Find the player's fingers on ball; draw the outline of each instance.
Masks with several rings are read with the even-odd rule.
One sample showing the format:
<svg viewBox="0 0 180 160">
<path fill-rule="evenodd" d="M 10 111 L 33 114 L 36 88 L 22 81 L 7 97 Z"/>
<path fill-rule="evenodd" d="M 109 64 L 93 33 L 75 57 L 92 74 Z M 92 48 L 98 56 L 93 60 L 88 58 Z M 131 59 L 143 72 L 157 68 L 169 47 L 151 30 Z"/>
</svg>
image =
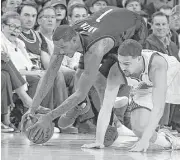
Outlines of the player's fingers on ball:
<svg viewBox="0 0 180 160">
<path fill-rule="evenodd" d="M 36 135 L 34 135 L 34 142 L 37 142 L 41 137 L 42 139 L 42 135 L 45 133 L 43 133 L 43 129 L 39 129 L 36 133 Z"/>
<path fill-rule="evenodd" d="M 32 132 L 31 136 L 33 137 L 30 137 L 34 140 L 38 139 L 40 135 L 39 134 L 40 130 L 41 132 L 41 128 L 40 127 L 36 127 L 36 129 Z M 32 131 L 32 130 L 31 129 L 31 131 Z"/>
</svg>

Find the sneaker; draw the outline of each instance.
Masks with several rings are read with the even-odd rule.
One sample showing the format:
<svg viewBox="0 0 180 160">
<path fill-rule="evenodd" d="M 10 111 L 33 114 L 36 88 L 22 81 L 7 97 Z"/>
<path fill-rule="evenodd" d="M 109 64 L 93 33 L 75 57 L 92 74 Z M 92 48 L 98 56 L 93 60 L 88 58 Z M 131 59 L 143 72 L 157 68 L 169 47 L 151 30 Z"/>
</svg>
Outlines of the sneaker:
<svg viewBox="0 0 180 160">
<path fill-rule="evenodd" d="M 78 128 L 72 126 L 64 129 L 61 129 L 61 133 L 72 134 L 78 134 Z"/>
<path fill-rule="evenodd" d="M 160 126 L 159 129 L 164 129 L 170 131 L 173 135 L 177 135 L 178 133 L 178 131 L 173 129 L 171 129 L 173 128 L 168 126 L 162 125 L 164 126 Z"/>
<path fill-rule="evenodd" d="M 128 97 L 124 96 L 122 97 L 116 97 L 114 108 L 119 108 L 123 107 L 127 105 L 129 100 L 128 101 Z"/>
<path fill-rule="evenodd" d="M 96 132 L 96 126 L 89 120 L 86 121 L 78 124 L 78 131 L 79 133 L 83 133 L 86 134 L 84 133 L 95 134 Z"/>
<path fill-rule="evenodd" d="M 169 130 L 165 129 L 161 129 L 158 131 L 164 133 L 164 134 L 166 138 L 171 144 L 171 149 L 174 150 L 180 150 L 180 137 L 177 137 L 172 134 Z"/>
<path fill-rule="evenodd" d="M 14 128 L 8 127 L 10 126 L 4 125 L 2 122 L 1 124 L 1 132 L 7 133 L 12 132 L 14 132 Z"/>
<path fill-rule="evenodd" d="M 104 146 L 106 147 L 111 146 L 118 137 L 118 135 L 117 128 L 115 127 L 113 127 L 109 125 L 106 131 L 104 141 Z"/>
<path fill-rule="evenodd" d="M 84 114 L 88 112 L 90 108 L 90 103 L 83 103 L 83 104 L 79 106 L 79 105 L 70 110 L 65 114 L 60 117 L 58 121 L 58 126 L 62 129 L 69 127 L 73 125 L 77 117 Z"/>
</svg>

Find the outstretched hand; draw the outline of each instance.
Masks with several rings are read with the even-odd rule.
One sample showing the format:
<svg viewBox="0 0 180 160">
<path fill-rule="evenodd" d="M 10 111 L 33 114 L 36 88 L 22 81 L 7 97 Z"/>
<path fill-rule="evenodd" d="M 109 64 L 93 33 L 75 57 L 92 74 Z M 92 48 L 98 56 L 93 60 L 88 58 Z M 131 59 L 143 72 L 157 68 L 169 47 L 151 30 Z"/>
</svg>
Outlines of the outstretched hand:
<svg viewBox="0 0 180 160">
<path fill-rule="evenodd" d="M 150 141 L 141 139 L 133 145 L 130 150 L 130 152 L 147 152 L 147 150 L 149 147 L 149 142 Z"/>
<path fill-rule="evenodd" d="M 33 141 L 35 144 L 41 136 L 43 134 L 44 135 L 48 134 L 46 132 L 48 131 L 49 133 L 49 126 L 51 125 L 55 125 L 52 122 L 52 121 L 51 117 L 47 114 L 43 115 L 41 115 L 38 120 L 34 125 L 29 127 L 28 129 L 27 127 L 27 131 L 30 132 L 31 137 L 30 137 Z"/>
<path fill-rule="evenodd" d="M 92 143 L 90 144 L 85 144 L 81 147 L 84 148 L 92 149 L 91 148 L 101 149 L 105 147 L 104 144 L 96 143 Z"/>
</svg>

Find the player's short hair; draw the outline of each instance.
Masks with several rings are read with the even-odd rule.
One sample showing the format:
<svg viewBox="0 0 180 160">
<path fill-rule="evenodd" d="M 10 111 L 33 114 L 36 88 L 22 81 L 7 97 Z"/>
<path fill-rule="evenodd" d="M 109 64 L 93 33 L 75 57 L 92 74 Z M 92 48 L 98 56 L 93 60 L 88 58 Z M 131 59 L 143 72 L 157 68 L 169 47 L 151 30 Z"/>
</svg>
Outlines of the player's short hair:
<svg viewBox="0 0 180 160">
<path fill-rule="evenodd" d="M 78 3 L 71 5 L 68 9 L 68 16 L 70 16 L 71 17 L 74 9 L 77 8 L 84 8 L 87 12 L 88 15 L 88 7 L 87 9 L 86 5 L 79 3 Z"/>
<path fill-rule="evenodd" d="M 130 56 L 134 58 L 139 57 L 137 56 L 141 56 L 142 49 L 142 45 L 136 41 L 132 39 L 127 39 L 129 40 L 125 40 L 119 47 L 118 50 L 118 54 L 122 56 Z"/>
<path fill-rule="evenodd" d="M 163 16 L 167 18 L 169 24 L 169 17 L 165 14 L 163 12 L 157 11 L 159 12 L 155 12 L 152 16 L 151 18 L 151 22 L 153 25 L 154 18 L 158 16 Z"/>
<path fill-rule="evenodd" d="M 18 6 L 17 11 L 20 15 L 22 11 L 22 10 L 25 6 L 29 6 L 35 8 L 38 13 L 38 6 L 35 1 L 27 0 L 26 0 L 22 2 L 20 6 Z"/>
<path fill-rule="evenodd" d="M 1 18 L 1 24 L 8 24 L 6 23 L 10 20 L 8 19 L 19 19 L 17 20 L 21 21 L 20 16 L 17 12 L 11 11 L 7 11 L 9 12 L 4 13 L 2 17 Z"/>
<path fill-rule="evenodd" d="M 68 41 L 69 41 L 78 34 L 76 32 L 71 26 L 67 25 L 62 25 L 58 27 L 57 27 L 53 35 L 53 41 L 60 41 L 58 40 L 62 39 L 67 42 Z"/>
</svg>

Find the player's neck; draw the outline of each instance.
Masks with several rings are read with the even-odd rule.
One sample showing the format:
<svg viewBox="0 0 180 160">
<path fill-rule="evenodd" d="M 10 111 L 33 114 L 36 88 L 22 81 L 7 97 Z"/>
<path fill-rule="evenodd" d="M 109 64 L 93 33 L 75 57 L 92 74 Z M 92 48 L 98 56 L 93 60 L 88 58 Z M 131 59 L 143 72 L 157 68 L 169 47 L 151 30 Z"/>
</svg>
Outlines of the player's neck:
<svg viewBox="0 0 180 160">
<path fill-rule="evenodd" d="M 142 57 L 139 63 L 140 63 L 139 69 L 137 73 L 132 77 L 134 77 L 138 79 L 140 79 L 145 70 L 145 62 L 143 57 Z"/>
</svg>

